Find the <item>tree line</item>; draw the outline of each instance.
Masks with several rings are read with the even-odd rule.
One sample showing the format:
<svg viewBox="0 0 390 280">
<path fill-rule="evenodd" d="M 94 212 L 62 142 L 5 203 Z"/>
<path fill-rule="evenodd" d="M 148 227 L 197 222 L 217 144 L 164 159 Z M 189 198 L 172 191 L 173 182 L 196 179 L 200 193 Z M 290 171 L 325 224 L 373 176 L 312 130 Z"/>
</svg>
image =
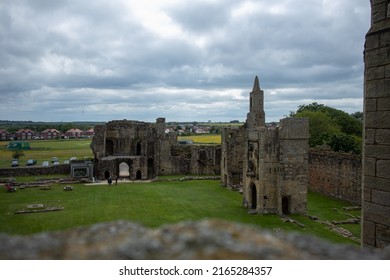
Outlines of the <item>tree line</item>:
<svg viewBox="0 0 390 280">
<path fill-rule="evenodd" d="M 361 154 L 362 144 L 363 120 L 363 112 L 357 112 L 350 114 L 340 110 L 314 102 L 314 103 L 307 105 L 299 105 L 297 112 L 290 112 L 290 117 L 304 117 L 309 119 L 309 131 L 310 135 L 309 142 L 310 147 L 326 146 L 330 147 L 333 151 L 340 152 L 344 152 L 356 154 Z"/>
</svg>

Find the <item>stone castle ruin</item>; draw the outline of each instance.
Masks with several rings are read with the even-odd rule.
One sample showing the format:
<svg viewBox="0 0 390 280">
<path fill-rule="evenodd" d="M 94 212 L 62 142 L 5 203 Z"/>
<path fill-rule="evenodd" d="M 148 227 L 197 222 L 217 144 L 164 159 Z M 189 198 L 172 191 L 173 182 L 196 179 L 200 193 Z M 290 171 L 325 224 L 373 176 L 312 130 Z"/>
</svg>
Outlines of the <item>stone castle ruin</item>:
<svg viewBox="0 0 390 280">
<path fill-rule="evenodd" d="M 285 214 L 306 212 L 308 169 L 308 119 L 300 118 L 290 118 L 282 119 L 278 127 L 267 127 L 265 123 L 264 102 L 264 92 L 260 88 L 259 81 L 256 76 L 253 89 L 250 95 L 250 105 L 245 124 L 237 128 L 224 128 L 222 135 L 222 149 L 221 176 L 223 185 L 233 187 L 238 185 L 243 187 L 243 206 L 250 209 L 255 213 L 272 213 Z"/>
<path fill-rule="evenodd" d="M 99 179 L 116 178 L 126 178 L 132 180 L 141 180 L 152 179 L 159 175 L 188 174 L 194 174 L 198 175 L 207 174 L 211 174 L 216 175 L 220 173 L 219 163 L 220 163 L 220 146 L 194 145 L 189 145 L 178 143 L 176 133 L 165 133 L 166 127 L 164 118 L 158 118 L 155 123 L 149 123 L 129 120 L 111 121 L 103 125 L 95 126 L 95 135 L 92 141 L 91 147 L 93 151 L 95 159 L 94 170 L 94 176 Z"/>
<path fill-rule="evenodd" d="M 222 145 L 195 145 L 178 142 L 176 133 L 166 133 L 165 118 L 158 118 L 155 123 L 123 120 L 119 121 L 113 121 L 95 127 L 95 134 L 91 146 L 95 157 L 94 176 L 99 179 L 116 178 L 127 178 L 131 180 L 141 180 L 152 179 L 159 175 L 189 174 L 194 175 L 221 175 L 223 185 L 231 187 L 237 185 L 243 189 L 243 206 L 248 208 L 257 213 L 304 213 L 306 209 L 308 158 L 308 119 L 290 118 L 281 120 L 279 127 L 273 128 L 267 128 L 265 124 L 264 103 L 264 94 L 260 87 L 256 76 L 253 89 L 250 95 L 250 108 L 245 125 L 238 128 L 224 128 L 222 135 Z"/>
</svg>

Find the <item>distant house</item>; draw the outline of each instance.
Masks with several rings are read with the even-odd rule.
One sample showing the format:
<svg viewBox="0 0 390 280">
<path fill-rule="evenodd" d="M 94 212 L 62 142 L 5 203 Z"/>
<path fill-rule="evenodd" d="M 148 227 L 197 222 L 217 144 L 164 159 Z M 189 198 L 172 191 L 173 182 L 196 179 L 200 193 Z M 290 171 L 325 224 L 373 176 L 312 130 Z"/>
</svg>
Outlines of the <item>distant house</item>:
<svg viewBox="0 0 390 280">
<path fill-rule="evenodd" d="M 210 133 L 210 127 L 198 127 L 200 128 L 196 128 L 195 133 L 197 134 Z"/>
<path fill-rule="evenodd" d="M 15 134 L 16 139 L 21 140 L 29 140 L 33 139 L 34 135 L 34 132 L 30 129 L 19 129 Z"/>
<path fill-rule="evenodd" d="M 41 138 L 46 139 L 55 139 L 59 137 L 60 135 L 60 131 L 59 131 L 55 129 L 46 129 L 40 133 Z"/>
<path fill-rule="evenodd" d="M 90 128 L 92 129 L 89 129 L 85 131 L 84 130 L 84 135 L 89 136 L 93 136 L 94 134 L 94 128 Z"/>
<path fill-rule="evenodd" d="M 72 128 L 74 129 L 71 129 L 65 132 L 65 135 L 71 138 L 79 138 L 84 134 L 82 130 L 76 128 Z"/>
<path fill-rule="evenodd" d="M 8 131 L 4 130 L 0 130 L 0 141 L 5 141 L 10 139 L 10 133 Z"/>
</svg>

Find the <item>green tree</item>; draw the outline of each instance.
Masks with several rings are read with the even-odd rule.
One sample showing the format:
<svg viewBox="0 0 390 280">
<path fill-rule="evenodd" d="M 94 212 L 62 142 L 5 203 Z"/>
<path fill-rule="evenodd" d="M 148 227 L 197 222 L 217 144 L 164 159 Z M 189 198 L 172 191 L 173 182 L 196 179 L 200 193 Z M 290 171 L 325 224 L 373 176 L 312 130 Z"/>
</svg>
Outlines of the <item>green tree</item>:
<svg viewBox="0 0 390 280">
<path fill-rule="evenodd" d="M 333 151 L 342 152 L 349 152 L 357 154 L 359 154 L 361 151 L 357 142 L 356 143 L 357 139 L 352 135 L 347 134 L 343 133 L 338 133 L 340 134 L 335 134 L 331 136 L 328 142 L 328 144 L 332 149 Z"/>
<path fill-rule="evenodd" d="M 326 144 L 331 136 L 332 135 L 336 134 L 341 132 L 338 126 L 328 115 L 323 112 L 319 111 L 302 111 L 294 115 L 297 117 L 304 117 L 309 119 L 309 132 L 310 136 L 309 141 L 309 147 L 313 147 L 321 145 Z"/>
<path fill-rule="evenodd" d="M 290 111 L 290 116 L 295 117 L 304 117 L 309 118 L 309 131 L 310 135 L 309 142 L 310 147 L 314 147 L 325 144 L 330 146 L 334 151 L 351 152 L 358 154 L 361 152 L 362 134 L 363 126 L 359 112 L 350 115 L 344 111 L 340 110 L 314 102 L 314 103 L 307 105 L 300 105 L 296 113 Z"/>
</svg>

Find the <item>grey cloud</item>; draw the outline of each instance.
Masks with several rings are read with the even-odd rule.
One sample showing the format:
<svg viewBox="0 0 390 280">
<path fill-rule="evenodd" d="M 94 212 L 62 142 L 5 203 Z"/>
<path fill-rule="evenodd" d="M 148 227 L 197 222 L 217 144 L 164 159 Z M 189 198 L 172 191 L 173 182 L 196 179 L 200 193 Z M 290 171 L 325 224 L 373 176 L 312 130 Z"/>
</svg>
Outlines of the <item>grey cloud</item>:
<svg viewBox="0 0 390 280">
<path fill-rule="evenodd" d="M 20 106 L 51 112 L 50 116 L 26 110 L 18 114 L 17 119 L 56 118 L 63 121 L 74 117 L 86 107 L 90 113 L 84 113 L 84 118 L 104 120 L 128 118 L 150 119 L 167 114 L 167 118 L 180 119 L 197 117 L 201 120 L 244 119 L 247 111 L 246 99 L 255 75 L 259 75 L 261 85 L 268 98 L 269 118 L 278 119 L 305 102 L 320 100 L 324 102 L 336 102 L 341 96 L 349 101 L 333 103 L 349 110 L 359 109 L 362 93 L 364 36 L 369 26 L 369 4 L 367 0 L 349 1 L 280 1 L 276 3 L 267 1 L 212 1 L 178 2 L 164 8 L 164 13 L 181 29 L 177 35 L 166 36 L 149 30 L 137 15 L 137 10 L 128 8 L 125 1 L 8 1 L 0 7 L 0 99 L 8 108 L 0 114 L 0 119 L 7 119 L 11 112 Z M 243 92 L 239 102 L 227 94 L 212 96 L 211 91 L 221 92 L 239 88 Z M 31 103 L 17 102 L 27 96 Z M 97 92 L 98 98 L 90 97 Z"/>
</svg>

